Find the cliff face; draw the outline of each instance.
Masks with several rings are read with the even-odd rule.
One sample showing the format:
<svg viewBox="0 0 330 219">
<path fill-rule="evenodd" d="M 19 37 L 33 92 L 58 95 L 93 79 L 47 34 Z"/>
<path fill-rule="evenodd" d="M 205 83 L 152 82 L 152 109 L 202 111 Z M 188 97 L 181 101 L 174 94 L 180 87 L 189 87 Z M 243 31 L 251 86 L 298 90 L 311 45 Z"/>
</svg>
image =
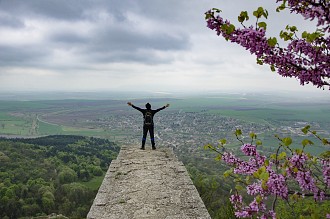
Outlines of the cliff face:
<svg viewBox="0 0 330 219">
<path fill-rule="evenodd" d="M 206 219 L 211 218 L 204 205 L 183 164 L 178 160 L 170 149 L 162 149 L 152 150 L 148 148 L 144 151 L 139 149 L 138 146 L 128 146 L 122 148 L 116 160 L 112 161 L 88 215 L 87 218 L 92 219 L 138 219 L 143 218 L 154 219 L 186 219 L 190 218 L 199 219 Z"/>
</svg>

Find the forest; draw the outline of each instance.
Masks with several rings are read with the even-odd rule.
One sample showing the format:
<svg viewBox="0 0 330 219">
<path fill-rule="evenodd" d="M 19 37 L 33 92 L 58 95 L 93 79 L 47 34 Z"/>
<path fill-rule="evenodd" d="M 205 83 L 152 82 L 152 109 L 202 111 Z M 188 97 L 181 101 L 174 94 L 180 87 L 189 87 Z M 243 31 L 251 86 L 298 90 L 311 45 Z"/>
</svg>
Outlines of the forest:
<svg viewBox="0 0 330 219">
<path fill-rule="evenodd" d="M 111 161 L 115 159 L 120 149 L 117 145 L 107 140 L 98 138 L 67 135 L 54 135 L 45 137 L 26 139 L 10 139 L 0 138 L 0 218 L 29 218 L 32 216 L 45 216 L 53 213 L 57 214 L 61 214 L 71 218 L 85 218 Z"/>
</svg>

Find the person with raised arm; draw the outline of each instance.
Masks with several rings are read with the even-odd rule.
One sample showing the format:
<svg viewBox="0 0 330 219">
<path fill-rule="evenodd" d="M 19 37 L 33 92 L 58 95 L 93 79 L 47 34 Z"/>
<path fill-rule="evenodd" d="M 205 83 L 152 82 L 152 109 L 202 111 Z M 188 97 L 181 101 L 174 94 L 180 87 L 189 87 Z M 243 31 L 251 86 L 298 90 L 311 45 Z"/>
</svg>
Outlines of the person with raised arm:
<svg viewBox="0 0 330 219">
<path fill-rule="evenodd" d="M 155 110 L 151 109 L 151 105 L 152 104 L 148 103 L 145 105 L 146 109 L 142 109 L 136 106 L 135 106 L 130 102 L 127 103 L 127 104 L 135 109 L 139 111 L 143 114 L 144 121 L 143 126 L 143 131 L 142 144 L 141 149 L 143 150 L 145 149 L 145 145 L 147 134 L 149 131 L 152 147 L 153 151 L 154 150 L 156 149 L 155 145 L 154 132 L 154 123 L 153 118 L 156 113 L 170 106 L 167 104 L 164 106 Z"/>
</svg>

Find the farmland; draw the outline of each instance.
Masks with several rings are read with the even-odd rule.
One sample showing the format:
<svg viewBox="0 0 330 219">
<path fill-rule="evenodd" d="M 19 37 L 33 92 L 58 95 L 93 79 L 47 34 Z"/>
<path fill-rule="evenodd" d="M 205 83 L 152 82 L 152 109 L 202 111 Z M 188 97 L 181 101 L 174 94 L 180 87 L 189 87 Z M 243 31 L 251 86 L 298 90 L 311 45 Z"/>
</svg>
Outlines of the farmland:
<svg viewBox="0 0 330 219">
<path fill-rule="evenodd" d="M 235 129 L 239 128 L 247 135 L 251 132 L 255 132 L 264 142 L 266 147 L 276 147 L 277 143 L 274 133 L 282 135 L 290 135 L 301 141 L 301 128 L 309 124 L 312 128 L 325 137 L 329 136 L 330 128 L 330 101 L 322 99 L 301 99 L 285 97 L 279 95 L 245 94 L 224 94 L 174 97 L 157 97 L 149 98 L 141 97 L 129 98 L 129 95 L 111 99 L 62 99 L 50 98 L 45 100 L 15 101 L 4 100 L 0 101 L 0 134 L 4 136 L 13 136 L 32 137 L 56 134 L 91 136 L 110 139 L 120 144 L 133 143 L 139 144 L 140 140 L 142 119 L 140 113 L 127 106 L 126 102 L 131 101 L 138 106 L 143 107 L 146 102 L 152 103 L 153 108 L 161 107 L 167 103 L 171 103 L 171 107 L 157 114 L 155 118 L 156 126 L 156 137 L 159 145 L 173 147 L 181 151 L 187 149 L 198 152 L 205 143 L 216 143 L 219 138 L 227 138 L 230 146 L 237 146 L 233 133 Z"/>
</svg>

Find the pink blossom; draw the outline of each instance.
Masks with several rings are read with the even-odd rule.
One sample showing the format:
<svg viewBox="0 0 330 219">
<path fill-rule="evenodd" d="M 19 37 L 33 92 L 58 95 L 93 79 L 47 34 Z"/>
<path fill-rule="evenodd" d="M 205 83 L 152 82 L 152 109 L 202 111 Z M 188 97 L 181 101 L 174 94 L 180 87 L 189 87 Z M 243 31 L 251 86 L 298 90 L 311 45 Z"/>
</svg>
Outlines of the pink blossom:
<svg viewBox="0 0 330 219">
<path fill-rule="evenodd" d="M 283 199 L 287 199 L 288 197 L 288 188 L 286 182 L 286 180 L 284 176 L 280 174 L 276 174 L 273 170 L 272 172 L 271 170 L 269 178 L 267 182 L 268 191 L 272 194 L 277 195 L 283 198 Z"/>
<path fill-rule="evenodd" d="M 245 144 L 241 146 L 241 150 L 245 155 L 250 156 L 255 156 L 257 153 L 256 146 L 254 145 L 249 144 Z"/>
</svg>

